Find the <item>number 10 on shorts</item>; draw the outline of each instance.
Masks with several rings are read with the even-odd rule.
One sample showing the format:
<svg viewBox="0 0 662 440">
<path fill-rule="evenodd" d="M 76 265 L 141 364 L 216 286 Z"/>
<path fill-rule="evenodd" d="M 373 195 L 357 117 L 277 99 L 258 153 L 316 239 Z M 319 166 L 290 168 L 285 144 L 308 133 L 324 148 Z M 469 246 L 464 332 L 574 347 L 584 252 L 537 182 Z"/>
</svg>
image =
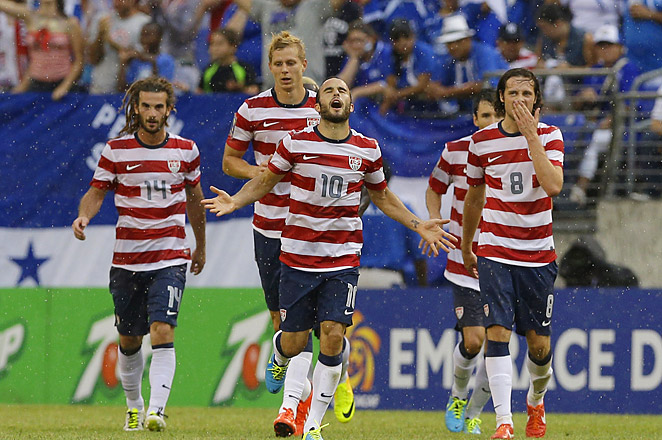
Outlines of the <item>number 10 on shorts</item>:
<svg viewBox="0 0 662 440">
<path fill-rule="evenodd" d="M 346 307 L 354 309 L 355 305 L 356 295 L 358 287 L 359 286 L 354 286 L 349 283 L 347 284 L 348 288 L 348 292 L 347 296 Z"/>
</svg>

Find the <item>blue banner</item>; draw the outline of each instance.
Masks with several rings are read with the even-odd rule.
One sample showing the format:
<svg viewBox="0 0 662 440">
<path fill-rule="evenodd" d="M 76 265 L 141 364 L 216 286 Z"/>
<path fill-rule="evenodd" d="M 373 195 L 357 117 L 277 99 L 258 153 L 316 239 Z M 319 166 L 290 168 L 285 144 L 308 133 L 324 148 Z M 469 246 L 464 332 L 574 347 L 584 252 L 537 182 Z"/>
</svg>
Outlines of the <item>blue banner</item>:
<svg viewBox="0 0 662 440">
<path fill-rule="evenodd" d="M 554 376 L 545 400 L 546 409 L 551 412 L 662 413 L 662 333 L 657 311 L 662 308 L 662 290 L 575 289 L 557 290 L 554 307 L 552 343 Z M 354 326 L 348 329 L 355 363 L 350 367 L 350 374 L 356 381 L 357 406 L 366 408 L 440 410 L 445 408 L 453 378 L 452 353 L 457 340 L 451 291 L 446 288 L 358 292 Z M 526 412 L 526 394 L 529 384 L 528 374 L 524 361 L 527 349 L 524 338 L 512 337 L 511 352 L 514 358 L 513 395 L 513 411 Z"/>
</svg>

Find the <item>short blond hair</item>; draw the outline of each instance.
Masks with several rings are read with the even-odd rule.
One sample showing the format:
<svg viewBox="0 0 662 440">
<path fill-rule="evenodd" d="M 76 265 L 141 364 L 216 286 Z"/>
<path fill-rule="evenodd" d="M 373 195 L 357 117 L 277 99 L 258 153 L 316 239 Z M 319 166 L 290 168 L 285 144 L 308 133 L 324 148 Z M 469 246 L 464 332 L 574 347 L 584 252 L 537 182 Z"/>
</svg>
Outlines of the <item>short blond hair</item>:
<svg viewBox="0 0 662 440">
<path fill-rule="evenodd" d="M 305 60 L 306 55 L 305 52 L 305 47 L 303 41 L 299 38 L 291 34 L 287 31 L 283 31 L 278 34 L 273 35 L 269 48 L 268 56 L 269 64 L 271 64 L 274 51 L 286 48 L 287 47 L 294 46 L 297 48 L 298 56 L 301 60 L 301 61 Z"/>
</svg>

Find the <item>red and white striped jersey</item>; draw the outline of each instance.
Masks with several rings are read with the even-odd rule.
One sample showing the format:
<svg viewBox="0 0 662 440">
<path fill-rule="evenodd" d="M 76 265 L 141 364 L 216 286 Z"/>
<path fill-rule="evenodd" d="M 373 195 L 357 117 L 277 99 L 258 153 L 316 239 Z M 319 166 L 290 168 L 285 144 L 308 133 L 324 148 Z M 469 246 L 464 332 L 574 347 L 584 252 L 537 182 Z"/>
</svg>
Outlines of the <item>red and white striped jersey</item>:
<svg viewBox="0 0 662 440">
<path fill-rule="evenodd" d="M 198 148 L 193 141 L 169 133 L 164 143 L 158 146 L 148 146 L 140 142 L 134 134 L 111 140 L 105 146 L 90 185 L 100 189 L 115 191 L 114 202 L 119 215 L 116 227 L 116 238 L 112 266 L 134 271 L 148 271 L 186 263 L 191 257 L 185 234 L 186 196 L 185 185 L 196 186 L 200 180 L 200 160 Z"/>
<path fill-rule="evenodd" d="M 358 266 L 363 241 L 362 222 L 358 214 L 361 188 L 364 183 L 368 189 L 381 190 L 386 188 L 381 152 L 377 141 L 352 130 L 346 139 L 334 140 L 323 137 L 315 127 L 309 127 L 304 130 L 287 135 L 279 144 L 275 154 L 269 164 L 269 169 L 276 174 L 291 173 L 290 205 L 281 239 L 281 261 L 288 266 L 305 271 L 333 271 Z"/>
<path fill-rule="evenodd" d="M 486 203 L 483 210 L 477 255 L 508 264 L 533 267 L 546 265 L 556 259 L 552 230 L 552 200 L 539 184 L 530 155 L 526 139 L 521 134 L 508 134 L 504 132 L 500 122 L 480 130 L 471 136 L 468 159 L 467 174 L 467 181 L 470 186 L 486 184 Z M 564 145 L 561 131 L 556 127 L 538 123 L 538 134 L 548 158 L 554 166 L 563 166 L 564 154 Z"/>
<path fill-rule="evenodd" d="M 457 285 L 479 291 L 479 283 L 477 279 L 470 276 L 464 267 L 461 248 L 462 226 L 462 220 L 464 201 L 468 188 L 466 174 L 468 151 L 470 140 L 470 135 L 458 140 L 446 143 L 445 147 L 437 164 L 431 174 L 429 181 L 430 188 L 439 195 L 445 194 L 452 182 L 454 187 L 452 201 L 450 219 L 447 231 L 457 238 L 456 249 L 451 249 L 448 254 L 446 268 L 444 274 L 445 278 Z M 477 242 L 479 233 L 477 229 L 474 239 L 473 246 L 474 254 L 477 250 Z"/>
<path fill-rule="evenodd" d="M 269 156 L 273 155 L 280 140 L 290 131 L 299 130 L 319 123 L 320 115 L 314 108 L 316 97 L 315 92 L 307 91 L 306 97 L 299 105 L 289 105 L 280 103 L 277 99 L 273 89 L 269 89 L 246 100 L 236 113 L 232 128 L 227 139 L 227 145 L 238 151 L 246 151 L 252 141 L 256 164 L 261 164 L 267 161 Z M 288 208 L 290 187 L 289 176 L 287 176 L 274 187 L 271 192 L 254 204 L 253 228 L 268 238 L 280 238 L 284 226 Z"/>
</svg>

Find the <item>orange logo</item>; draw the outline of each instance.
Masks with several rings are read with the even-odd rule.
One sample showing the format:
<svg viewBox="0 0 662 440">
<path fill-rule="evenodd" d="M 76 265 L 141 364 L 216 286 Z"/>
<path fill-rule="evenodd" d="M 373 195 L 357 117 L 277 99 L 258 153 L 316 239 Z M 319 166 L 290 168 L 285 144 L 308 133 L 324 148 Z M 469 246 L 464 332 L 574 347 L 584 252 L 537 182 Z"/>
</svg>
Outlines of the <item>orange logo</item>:
<svg viewBox="0 0 662 440">
<path fill-rule="evenodd" d="M 347 337 L 350 342 L 351 347 L 349 365 L 349 375 L 352 388 L 359 389 L 363 392 L 371 391 L 374 383 L 375 369 L 375 355 L 379 353 L 381 345 L 381 339 L 375 330 L 363 324 L 364 316 L 356 309 L 353 316 L 353 325 L 347 329 Z"/>
</svg>

